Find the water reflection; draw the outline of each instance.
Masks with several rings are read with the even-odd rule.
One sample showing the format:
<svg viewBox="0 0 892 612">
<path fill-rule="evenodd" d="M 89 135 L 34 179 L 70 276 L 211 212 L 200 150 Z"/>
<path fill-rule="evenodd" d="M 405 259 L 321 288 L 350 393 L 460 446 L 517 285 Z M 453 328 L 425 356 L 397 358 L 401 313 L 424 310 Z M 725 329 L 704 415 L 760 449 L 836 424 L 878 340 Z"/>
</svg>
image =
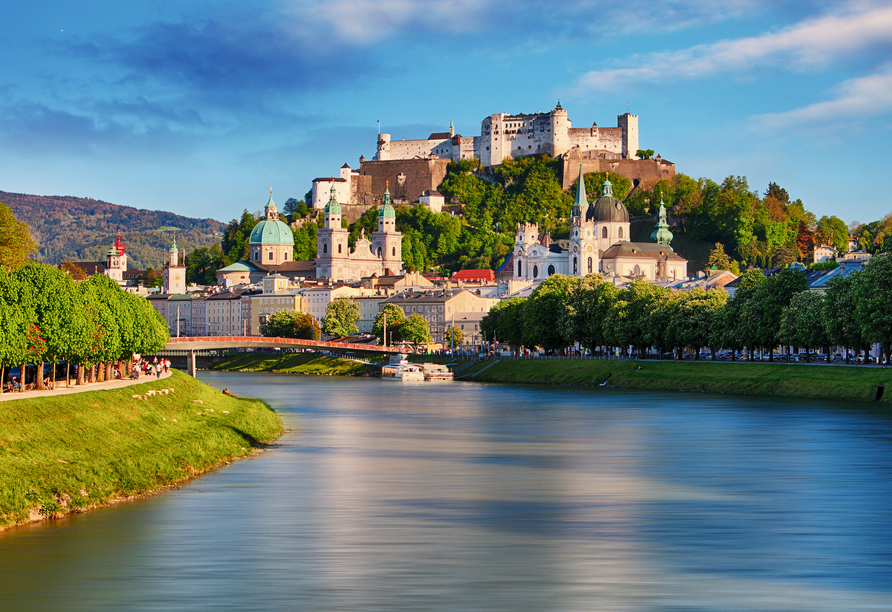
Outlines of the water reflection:
<svg viewBox="0 0 892 612">
<path fill-rule="evenodd" d="M 0 609 L 21 610 L 688 610 L 888 610 L 890 602 L 892 427 L 888 416 L 867 410 L 743 398 L 466 384 L 402 386 L 367 380 L 251 375 L 204 374 L 210 384 L 269 399 L 294 429 L 277 449 L 254 460 L 237 463 L 170 494 L 0 536 Z"/>
</svg>

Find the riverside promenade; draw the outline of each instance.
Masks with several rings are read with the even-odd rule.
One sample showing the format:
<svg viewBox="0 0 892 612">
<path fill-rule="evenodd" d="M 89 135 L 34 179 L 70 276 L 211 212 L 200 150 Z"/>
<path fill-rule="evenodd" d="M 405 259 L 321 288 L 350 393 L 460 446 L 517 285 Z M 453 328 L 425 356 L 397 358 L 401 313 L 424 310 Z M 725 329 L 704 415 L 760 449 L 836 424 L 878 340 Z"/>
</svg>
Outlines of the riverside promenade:
<svg viewBox="0 0 892 612">
<path fill-rule="evenodd" d="M 137 379 L 118 379 L 111 381 L 88 383 L 78 386 L 65 387 L 57 385 L 55 389 L 37 390 L 30 390 L 23 392 L 7 392 L 0 394 L 0 402 L 20 399 L 39 398 L 110 389 L 115 389 L 166 379 L 173 374 L 169 371 L 159 377 L 153 375 L 143 374 Z"/>
</svg>

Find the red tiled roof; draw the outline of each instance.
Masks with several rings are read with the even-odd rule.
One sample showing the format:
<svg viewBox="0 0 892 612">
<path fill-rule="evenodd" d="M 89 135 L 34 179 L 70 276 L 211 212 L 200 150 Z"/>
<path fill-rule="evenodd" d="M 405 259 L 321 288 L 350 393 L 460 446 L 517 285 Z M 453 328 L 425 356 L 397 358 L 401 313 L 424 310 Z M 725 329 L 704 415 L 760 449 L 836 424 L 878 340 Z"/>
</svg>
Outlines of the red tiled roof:
<svg viewBox="0 0 892 612">
<path fill-rule="evenodd" d="M 489 269 L 473 269 L 471 270 L 461 270 L 455 273 L 449 280 L 475 281 L 483 281 L 494 282 L 495 278 L 493 270 Z"/>
</svg>

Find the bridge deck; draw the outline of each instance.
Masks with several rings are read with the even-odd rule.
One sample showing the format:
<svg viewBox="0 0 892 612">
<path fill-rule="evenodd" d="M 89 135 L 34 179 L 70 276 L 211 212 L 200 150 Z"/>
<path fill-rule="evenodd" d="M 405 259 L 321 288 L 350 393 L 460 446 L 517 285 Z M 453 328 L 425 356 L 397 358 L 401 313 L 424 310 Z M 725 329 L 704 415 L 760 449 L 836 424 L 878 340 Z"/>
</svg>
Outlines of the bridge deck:
<svg viewBox="0 0 892 612">
<path fill-rule="evenodd" d="M 358 352 L 374 354 L 388 354 L 406 352 L 397 348 L 360 344 L 273 337 L 247 336 L 221 336 L 209 337 L 184 337 L 170 338 L 164 350 L 207 350 L 237 348 L 303 348 Z"/>
</svg>

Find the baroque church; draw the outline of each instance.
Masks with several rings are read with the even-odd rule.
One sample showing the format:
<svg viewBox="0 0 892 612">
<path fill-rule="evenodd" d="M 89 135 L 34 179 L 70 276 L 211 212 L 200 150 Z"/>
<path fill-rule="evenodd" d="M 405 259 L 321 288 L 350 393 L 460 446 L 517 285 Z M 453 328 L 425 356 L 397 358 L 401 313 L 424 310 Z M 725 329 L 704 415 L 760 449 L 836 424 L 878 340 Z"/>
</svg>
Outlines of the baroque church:
<svg viewBox="0 0 892 612">
<path fill-rule="evenodd" d="M 571 212 L 570 238 L 568 249 L 553 242 L 548 234 L 539 235 L 538 224 L 525 224 L 518 229 L 513 254 L 512 279 L 517 280 L 540 281 L 554 274 L 562 274 L 579 277 L 597 272 L 615 279 L 633 280 L 639 278 L 654 282 L 684 279 L 687 275 L 687 261 L 674 252 L 670 245 L 672 235 L 668 228 L 665 206 L 661 202 L 658 226 L 651 235 L 653 243 L 630 242 L 630 225 L 628 209 L 613 193 L 609 177 L 602 185 L 602 195 L 589 204 L 585 189 L 581 166 L 577 192 Z"/>
<path fill-rule="evenodd" d="M 385 190 L 383 202 L 378 213 L 378 231 L 372 233 L 370 241 L 362 234 L 355 244 L 354 250 L 350 252 L 348 244 L 349 232 L 347 228 L 342 227 L 342 216 L 341 207 L 337 200 L 335 189 L 332 185 L 330 198 L 323 211 L 324 219 L 324 227 L 317 232 L 316 276 L 337 281 L 344 280 L 356 280 L 374 275 L 381 276 L 399 275 L 403 273 L 402 246 L 402 234 L 395 229 L 396 213 L 391 201 L 389 189 Z"/>
<path fill-rule="evenodd" d="M 249 238 L 249 259 L 236 262 L 217 271 L 218 284 L 225 286 L 256 283 L 268 275 L 277 274 L 291 278 L 327 278 L 333 281 L 355 280 L 375 274 L 379 276 L 402 274 L 402 234 L 395 229 L 396 214 L 387 190 L 384 195 L 384 200 L 378 214 L 378 231 L 372 233 L 371 241 L 362 236 L 351 253 L 348 243 L 349 230 L 342 227 L 342 214 L 333 185 L 330 198 L 324 209 L 324 226 L 317 231 L 317 256 L 315 261 L 293 261 L 294 239 L 292 229 L 281 220 L 271 194 L 264 211 L 264 219 L 257 223 Z"/>
</svg>

